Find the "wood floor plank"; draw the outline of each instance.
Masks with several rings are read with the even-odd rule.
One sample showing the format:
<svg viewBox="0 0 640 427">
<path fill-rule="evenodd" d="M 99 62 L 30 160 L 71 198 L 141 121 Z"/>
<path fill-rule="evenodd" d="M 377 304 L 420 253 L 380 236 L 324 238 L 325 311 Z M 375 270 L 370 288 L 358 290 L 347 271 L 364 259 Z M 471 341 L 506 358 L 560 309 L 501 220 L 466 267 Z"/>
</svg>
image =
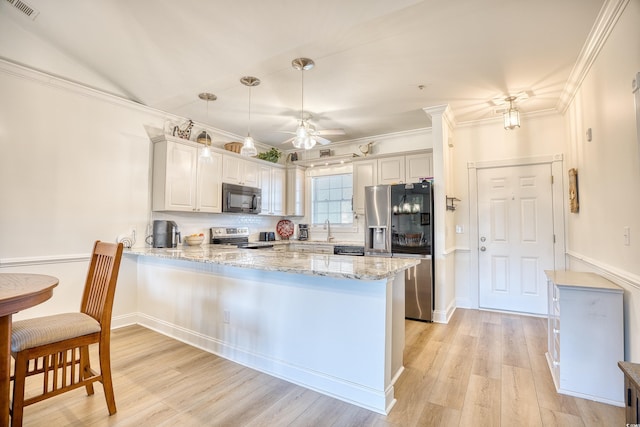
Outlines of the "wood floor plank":
<svg viewBox="0 0 640 427">
<path fill-rule="evenodd" d="M 405 370 L 394 386 L 397 403 L 388 416 L 378 414 L 250 369 L 138 326 L 126 327 L 112 331 L 112 365 L 118 413 L 109 417 L 102 388 L 97 384 L 94 396 L 87 397 L 82 388 L 26 408 L 24 426 L 31 426 L 120 426 L 224 426 L 237 427 L 334 426 L 393 427 L 542 425 L 547 426 L 601 426 L 624 425 L 624 409 L 559 394 L 555 391 L 544 355 L 546 351 L 546 319 L 493 312 L 457 309 L 448 325 L 406 320 L 404 364 Z M 96 351 L 91 349 L 92 361 L 97 361 Z"/>
<path fill-rule="evenodd" d="M 471 375 L 462 411 L 460 423 L 461 426 L 499 426 L 501 414 L 500 406 L 501 398 L 501 384 L 500 380 L 476 375 Z"/>
<path fill-rule="evenodd" d="M 522 368 L 505 364 L 503 368 L 501 384 L 501 425 L 508 426 L 518 425 L 519 426 L 541 426 L 542 422 L 536 394 L 532 372 L 526 368 Z"/>
</svg>

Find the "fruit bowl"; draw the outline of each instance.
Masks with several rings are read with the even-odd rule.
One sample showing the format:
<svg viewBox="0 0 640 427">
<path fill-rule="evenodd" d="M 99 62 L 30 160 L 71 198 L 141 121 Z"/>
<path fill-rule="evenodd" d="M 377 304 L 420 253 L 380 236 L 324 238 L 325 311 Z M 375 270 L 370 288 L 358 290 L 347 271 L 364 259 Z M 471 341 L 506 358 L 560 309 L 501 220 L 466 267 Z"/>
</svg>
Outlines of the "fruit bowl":
<svg viewBox="0 0 640 427">
<path fill-rule="evenodd" d="M 189 235 L 184 238 L 184 243 L 190 246 L 197 246 L 202 244 L 204 240 L 204 235 Z"/>
</svg>

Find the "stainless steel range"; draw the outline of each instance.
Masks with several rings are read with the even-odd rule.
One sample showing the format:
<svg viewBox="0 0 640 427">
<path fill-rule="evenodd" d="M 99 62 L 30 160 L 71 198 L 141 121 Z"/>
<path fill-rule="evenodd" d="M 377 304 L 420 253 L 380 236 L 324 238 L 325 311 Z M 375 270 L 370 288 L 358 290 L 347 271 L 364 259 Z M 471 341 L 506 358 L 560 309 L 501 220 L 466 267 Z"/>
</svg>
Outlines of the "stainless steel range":
<svg viewBox="0 0 640 427">
<path fill-rule="evenodd" d="M 249 231 L 248 227 L 212 227 L 210 230 L 210 244 L 217 244 L 232 245 L 239 248 L 252 249 L 257 249 L 272 248 L 273 244 L 262 242 L 249 242 Z"/>
</svg>

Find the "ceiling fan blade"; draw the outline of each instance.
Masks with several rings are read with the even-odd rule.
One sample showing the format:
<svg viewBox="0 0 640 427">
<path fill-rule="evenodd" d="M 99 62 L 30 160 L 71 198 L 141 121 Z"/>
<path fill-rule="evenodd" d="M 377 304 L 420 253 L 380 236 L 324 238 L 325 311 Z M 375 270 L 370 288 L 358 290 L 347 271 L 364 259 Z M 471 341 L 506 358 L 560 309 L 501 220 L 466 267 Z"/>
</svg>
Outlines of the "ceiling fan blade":
<svg viewBox="0 0 640 427">
<path fill-rule="evenodd" d="M 326 129 L 324 130 L 320 130 L 316 131 L 316 135 L 345 135 L 345 131 L 342 129 Z"/>
<path fill-rule="evenodd" d="M 296 133 L 297 132 L 287 131 L 277 131 L 280 133 L 290 134 L 295 135 Z"/>
<path fill-rule="evenodd" d="M 327 139 L 316 135 L 312 137 L 316 140 L 316 141 L 322 145 L 326 145 L 331 143 L 331 141 Z"/>
<path fill-rule="evenodd" d="M 296 137 L 292 137 L 282 142 L 281 144 L 286 144 L 292 142 L 295 138 Z"/>
</svg>

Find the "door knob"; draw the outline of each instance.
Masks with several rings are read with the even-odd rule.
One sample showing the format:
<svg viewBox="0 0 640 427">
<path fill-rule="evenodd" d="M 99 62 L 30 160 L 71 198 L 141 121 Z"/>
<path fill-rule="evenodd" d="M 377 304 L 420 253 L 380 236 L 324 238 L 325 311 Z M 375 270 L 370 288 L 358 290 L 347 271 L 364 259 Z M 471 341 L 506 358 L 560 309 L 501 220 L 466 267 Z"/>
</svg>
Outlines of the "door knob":
<svg viewBox="0 0 640 427">
<path fill-rule="evenodd" d="M 485 250 L 486 252 L 486 248 L 487 247 L 484 246 L 480 247 L 480 250 L 484 252 Z"/>
<path fill-rule="evenodd" d="M 486 237 L 481 237 L 480 240 L 481 242 L 485 242 L 486 241 Z"/>
</svg>

